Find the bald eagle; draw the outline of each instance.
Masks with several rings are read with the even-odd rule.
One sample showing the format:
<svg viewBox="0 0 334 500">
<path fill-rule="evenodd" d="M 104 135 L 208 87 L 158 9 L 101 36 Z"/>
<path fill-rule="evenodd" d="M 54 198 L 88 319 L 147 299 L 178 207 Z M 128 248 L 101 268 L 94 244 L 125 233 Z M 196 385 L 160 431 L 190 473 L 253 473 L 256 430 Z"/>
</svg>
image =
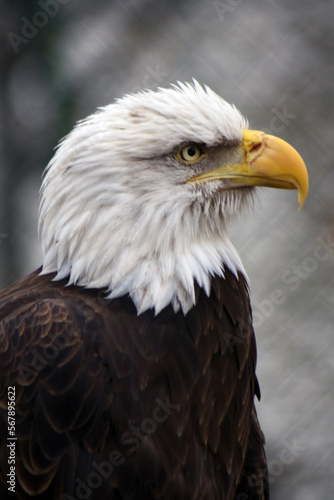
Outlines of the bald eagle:
<svg viewBox="0 0 334 500">
<path fill-rule="evenodd" d="M 242 212 L 252 208 L 257 185 L 298 190 L 300 208 L 307 195 L 308 181 L 305 165 L 296 151 L 284 141 L 259 131 L 251 131 L 240 112 L 209 89 L 195 82 L 126 96 L 79 123 L 62 142 L 47 167 L 41 190 L 39 225 L 42 253 L 42 267 L 0 293 L 1 472 L 1 498 L 64 500 L 97 499 L 232 500 L 269 498 L 264 442 L 253 400 L 261 395 L 255 373 L 256 349 L 246 275 L 240 259 L 228 236 L 228 225 Z"/>
</svg>

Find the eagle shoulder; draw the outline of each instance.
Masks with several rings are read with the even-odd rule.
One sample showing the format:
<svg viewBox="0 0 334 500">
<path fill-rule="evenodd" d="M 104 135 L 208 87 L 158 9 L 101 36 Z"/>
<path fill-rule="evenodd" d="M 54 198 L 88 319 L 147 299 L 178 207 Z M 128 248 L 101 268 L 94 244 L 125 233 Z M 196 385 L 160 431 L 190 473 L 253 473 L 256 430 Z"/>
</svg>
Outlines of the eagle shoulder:
<svg viewBox="0 0 334 500">
<path fill-rule="evenodd" d="M 7 392 L 9 387 L 15 387 L 15 434 L 18 440 L 16 455 L 17 490 L 36 495 L 47 490 L 51 498 L 59 498 L 62 491 L 75 480 L 77 461 L 77 451 L 72 443 L 82 442 L 83 448 L 96 451 L 102 447 L 107 429 L 98 435 L 94 430 L 109 411 L 112 398 L 110 375 L 93 335 L 87 335 L 86 324 L 97 331 L 102 328 L 102 323 L 90 305 L 79 297 L 75 300 L 59 292 L 59 285 L 50 284 L 50 278 L 40 277 L 34 274 L 3 291 L 0 297 L 0 386 L 1 408 L 7 408 Z M 1 420 L 2 436 L 6 435 L 6 421 L 4 412 Z M 4 446 L 0 453 L 6 453 Z"/>
</svg>

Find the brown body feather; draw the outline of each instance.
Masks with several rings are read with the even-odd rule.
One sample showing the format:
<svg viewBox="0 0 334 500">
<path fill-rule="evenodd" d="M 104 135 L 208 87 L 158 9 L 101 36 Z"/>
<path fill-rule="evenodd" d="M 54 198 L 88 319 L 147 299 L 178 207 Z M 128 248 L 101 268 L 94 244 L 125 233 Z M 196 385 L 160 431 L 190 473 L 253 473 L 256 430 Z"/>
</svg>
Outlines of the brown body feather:
<svg viewBox="0 0 334 500">
<path fill-rule="evenodd" d="M 264 439 L 258 423 L 254 406 L 254 396 L 259 394 L 255 373 L 256 349 L 246 282 L 240 273 L 238 279 L 226 269 L 225 279 L 213 277 L 210 297 L 197 287 L 197 305 L 185 316 L 168 307 L 156 316 L 150 310 L 138 316 L 129 297 L 106 301 L 101 291 L 84 289 L 50 281 L 53 275 L 39 276 L 37 271 L 0 293 L 0 361 L 1 404 L 0 498 L 25 499 L 33 497 L 40 499 L 125 499 L 204 500 L 259 499 L 269 498 L 266 489 L 266 463 L 263 448 Z M 8 492 L 7 391 L 12 385 L 16 389 L 16 494 Z"/>
</svg>

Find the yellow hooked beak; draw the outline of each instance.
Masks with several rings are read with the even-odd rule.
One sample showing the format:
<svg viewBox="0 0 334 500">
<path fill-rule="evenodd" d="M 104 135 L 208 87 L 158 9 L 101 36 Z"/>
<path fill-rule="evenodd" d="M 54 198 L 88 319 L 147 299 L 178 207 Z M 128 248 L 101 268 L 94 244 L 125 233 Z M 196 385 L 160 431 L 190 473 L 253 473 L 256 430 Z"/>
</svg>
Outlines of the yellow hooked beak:
<svg viewBox="0 0 334 500">
<path fill-rule="evenodd" d="M 308 190 L 308 174 L 304 163 L 301 157 L 295 149 L 283 140 L 260 131 L 246 130 L 243 133 L 243 162 L 237 164 L 229 163 L 222 166 L 217 169 L 205 173 L 192 178 L 187 182 L 200 183 L 216 180 L 229 180 L 227 188 L 231 188 L 247 186 L 263 186 L 284 189 L 298 189 L 299 210 L 300 210 L 306 198 Z"/>
</svg>

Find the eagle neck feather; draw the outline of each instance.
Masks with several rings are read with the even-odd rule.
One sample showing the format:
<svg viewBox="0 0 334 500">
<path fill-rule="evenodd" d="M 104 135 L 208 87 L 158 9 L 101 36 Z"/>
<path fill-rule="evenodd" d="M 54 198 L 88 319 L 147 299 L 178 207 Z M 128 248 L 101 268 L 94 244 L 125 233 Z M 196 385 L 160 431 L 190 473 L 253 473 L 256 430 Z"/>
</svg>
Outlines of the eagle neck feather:
<svg viewBox="0 0 334 500">
<path fill-rule="evenodd" d="M 169 201 L 164 208 L 160 204 L 150 209 L 151 217 L 142 209 L 142 202 L 139 198 L 137 204 L 130 204 L 125 200 L 116 206 L 100 206 L 97 216 L 95 211 L 89 208 L 89 197 L 85 197 L 85 208 L 78 210 L 79 203 L 71 203 L 65 209 L 61 203 L 42 213 L 40 230 L 42 234 L 43 274 L 57 272 L 55 280 L 68 279 L 68 284 L 92 288 L 107 289 L 107 297 L 114 298 L 129 295 L 132 299 L 139 314 L 149 309 L 154 309 L 156 314 L 171 303 L 176 313 L 180 308 L 185 315 L 195 304 L 195 282 L 203 289 L 209 297 L 211 289 L 211 278 L 215 275 L 224 277 L 224 267 L 228 268 L 238 277 L 238 271 L 245 272 L 237 252 L 221 227 L 222 224 L 217 210 L 217 223 L 209 228 L 207 221 L 203 221 L 203 210 L 195 210 L 185 207 L 186 200 L 177 195 L 166 197 Z"/>
</svg>

